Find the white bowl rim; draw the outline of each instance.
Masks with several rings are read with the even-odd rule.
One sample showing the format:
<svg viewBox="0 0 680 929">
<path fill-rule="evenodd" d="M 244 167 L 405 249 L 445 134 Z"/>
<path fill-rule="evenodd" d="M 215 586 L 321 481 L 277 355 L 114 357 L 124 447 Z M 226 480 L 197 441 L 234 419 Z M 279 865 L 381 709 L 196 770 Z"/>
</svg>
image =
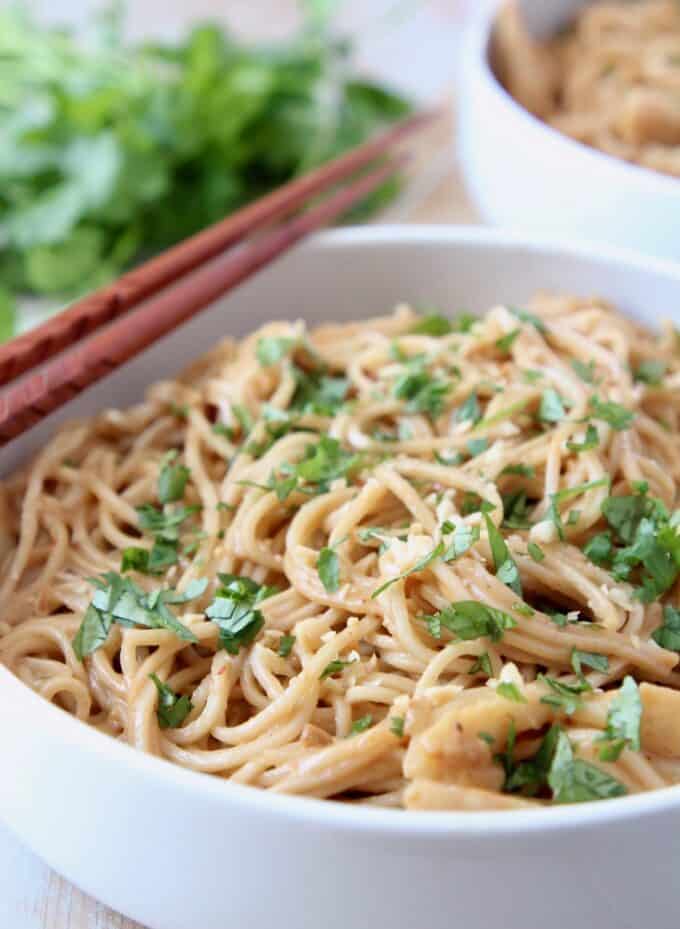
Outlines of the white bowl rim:
<svg viewBox="0 0 680 929">
<path fill-rule="evenodd" d="M 529 129 L 542 132 L 553 144 L 561 146 L 573 155 L 590 160 L 591 164 L 617 172 L 621 180 L 656 188 L 656 193 L 663 193 L 677 196 L 680 192 L 680 179 L 640 164 L 629 162 L 579 141 L 558 130 L 534 115 L 521 104 L 505 89 L 496 76 L 490 64 L 488 52 L 491 35 L 500 7 L 505 0 L 480 0 L 479 7 L 467 28 L 466 57 L 471 58 L 479 76 L 502 104 Z"/>
<path fill-rule="evenodd" d="M 323 827 L 380 838 L 394 836 L 433 841 L 471 841 L 514 838 L 527 835 L 580 830 L 608 824 L 625 822 L 647 814 L 661 814 L 680 805 L 680 784 L 611 800 L 527 810 L 480 812 L 458 815 L 444 811 L 420 812 L 348 804 L 300 796 L 279 794 L 246 785 L 235 784 L 218 777 L 178 766 L 160 757 L 149 755 L 93 728 L 39 696 L 0 663 L 0 694 L 4 689 L 13 712 L 20 712 L 22 703 L 31 719 L 40 716 L 66 746 L 80 746 L 84 752 L 104 757 L 111 766 L 128 765 L 143 778 L 155 778 L 182 792 L 198 792 L 211 804 L 238 802 L 255 813 L 270 815 L 295 825 Z M 471 245 L 492 250 L 523 249 L 547 256 L 571 258 L 624 266 L 642 273 L 662 275 L 680 283 L 680 263 L 647 257 L 628 250 L 598 245 L 557 243 L 484 227 L 433 225 L 378 225 L 346 228 L 322 232 L 303 243 L 302 248 L 332 249 L 359 244 L 367 248 L 394 244 Z"/>
</svg>

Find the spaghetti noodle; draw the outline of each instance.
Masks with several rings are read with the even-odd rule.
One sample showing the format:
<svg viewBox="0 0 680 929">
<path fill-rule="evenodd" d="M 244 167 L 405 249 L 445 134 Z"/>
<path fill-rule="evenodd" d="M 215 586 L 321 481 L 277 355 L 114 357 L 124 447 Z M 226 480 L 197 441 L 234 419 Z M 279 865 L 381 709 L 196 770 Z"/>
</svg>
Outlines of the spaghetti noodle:
<svg viewBox="0 0 680 929">
<path fill-rule="evenodd" d="M 680 649 L 678 495 L 680 476 L 680 364 L 673 330 L 649 334 L 599 300 L 540 295 L 525 308 L 495 307 L 482 318 L 421 316 L 402 306 L 390 316 L 306 332 L 303 323 L 272 323 L 240 344 L 226 341 L 172 382 L 156 383 L 139 406 L 64 426 L 27 468 L 1 484 L 0 660 L 34 691 L 101 731 L 185 767 L 274 791 L 415 809 L 502 809 L 612 797 L 680 782 Z"/>
</svg>

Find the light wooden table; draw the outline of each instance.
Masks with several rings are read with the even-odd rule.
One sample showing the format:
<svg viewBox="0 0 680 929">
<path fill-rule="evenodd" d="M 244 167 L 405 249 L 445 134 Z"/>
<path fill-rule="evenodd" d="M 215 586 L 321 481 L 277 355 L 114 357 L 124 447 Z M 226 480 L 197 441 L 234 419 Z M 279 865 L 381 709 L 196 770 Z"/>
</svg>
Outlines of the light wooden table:
<svg viewBox="0 0 680 929">
<path fill-rule="evenodd" d="M 82 893 L 59 877 L 21 845 L 0 826 L 0 928 L 5 929 L 144 929 L 138 925 L 115 913 Z M 419 141 L 413 171 L 413 179 L 401 200 L 390 208 L 381 220 L 399 222 L 470 223 L 476 221 L 474 210 L 467 198 L 454 160 L 451 118 L 446 118 L 426 132 Z M 186 929 L 201 929 L 193 926 Z"/>
</svg>

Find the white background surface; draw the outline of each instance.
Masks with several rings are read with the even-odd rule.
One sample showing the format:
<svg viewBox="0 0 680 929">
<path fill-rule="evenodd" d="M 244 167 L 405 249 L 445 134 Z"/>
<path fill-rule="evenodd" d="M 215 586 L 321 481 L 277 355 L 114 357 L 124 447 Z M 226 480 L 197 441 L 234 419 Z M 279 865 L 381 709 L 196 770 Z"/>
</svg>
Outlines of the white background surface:
<svg viewBox="0 0 680 929">
<path fill-rule="evenodd" d="M 362 67 L 365 71 L 386 79 L 421 99 L 437 99 L 448 93 L 455 77 L 457 44 L 466 7 L 471 8 L 477 0 L 347 0 L 341 6 L 340 25 L 360 40 L 359 54 Z M 0 823 L 0 929 L 99 929 L 120 929 L 126 922 L 99 905 L 84 910 L 82 896 L 66 892 L 54 874 L 24 847 Z M 128 27 L 133 37 L 151 33 L 173 36 L 191 19 L 211 17 L 223 19 L 240 32 L 250 36 L 271 38 L 283 35 L 296 24 L 295 0 L 129 0 Z M 28 0 L 27 6 L 43 19 L 59 22 L 81 22 L 95 5 L 84 0 Z"/>
</svg>

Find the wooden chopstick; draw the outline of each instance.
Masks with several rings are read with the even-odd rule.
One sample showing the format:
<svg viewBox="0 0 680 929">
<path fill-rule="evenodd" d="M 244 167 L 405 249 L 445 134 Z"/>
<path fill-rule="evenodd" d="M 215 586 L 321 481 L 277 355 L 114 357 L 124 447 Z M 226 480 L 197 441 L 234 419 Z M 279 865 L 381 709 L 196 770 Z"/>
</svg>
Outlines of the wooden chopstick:
<svg viewBox="0 0 680 929">
<path fill-rule="evenodd" d="M 325 200 L 278 226 L 262 232 L 234 250 L 205 264 L 190 272 L 128 313 L 88 336 L 75 346 L 0 391 L 0 445 L 26 431 L 43 418 L 207 306 L 310 233 L 340 217 L 402 168 L 405 158 L 396 157 L 342 188 Z"/>
<path fill-rule="evenodd" d="M 0 385 L 5 384 L 56 354 L 127 311 L 132 307 L 216 256 L 257 228 L 278 219 L 297 208 L 311 195 L 325 190 L 366 166 L 401 140 L 439 116 L 437 109 L 418 113 L 396 124 L 386 131 L 346 154 L 291 182 L 263 198 L 175 246 L 120 277 L 117 281 L 90 294 L 36 328 L 0 346 Z"/>
</svg>

